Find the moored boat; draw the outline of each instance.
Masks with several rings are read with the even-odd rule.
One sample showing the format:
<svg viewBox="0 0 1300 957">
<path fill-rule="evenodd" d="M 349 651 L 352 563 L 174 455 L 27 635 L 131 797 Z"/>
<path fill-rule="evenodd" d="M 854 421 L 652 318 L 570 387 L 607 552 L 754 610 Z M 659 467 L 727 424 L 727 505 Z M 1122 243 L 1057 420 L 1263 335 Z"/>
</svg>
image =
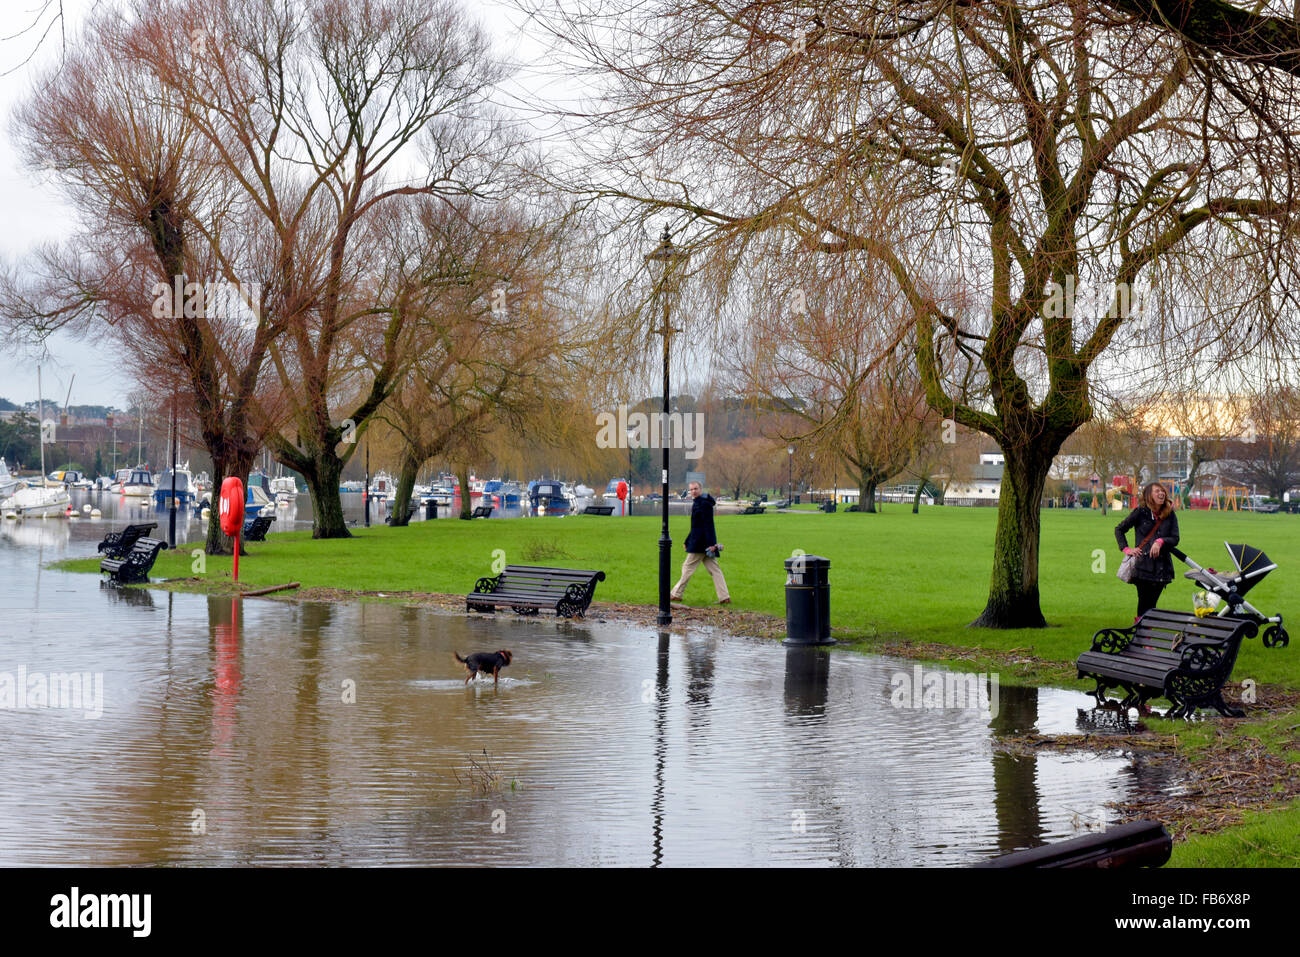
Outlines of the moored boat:
<svg viewBox="0 0 1300 957">
<path fill-rule="evenodd" d="M 156 487 L 152 474 L 149 470 L 143 467 L 138 467 L 130 470 L 127 479 L 122 483 L 121 494 L 126 497 L 141 497 L 148 498 L 152 495 Z"/>
<path fill-rule="evenodd" d="M 34 486 L 17 490 L 12 496 L 0 503 L 0 512 L 6 517 L 18 518 L 39 517 L 64 517 L 71 504 L 71 497 L 64 487 L 46 487 Z"/>
<path fill-rule="evenodd" d="M 571 507 L 571 501 L 564 495 L 562 483 L 555 480 L 535 480 L 529 483 L 528 493 L 529 505 L 536 514 L 561 515 L 568 513 Z"/>
<path fill-rule="evenodd" d="M 23 485 L 22 481 L 11 474 L 3 457 L 0 457 L 0 502 L 10 497 Z"/>
<path fill-rule="evenodd" d="M 177 508 L 193 507 L 196 498 L 191 474 L 187 464 L 176 469 L 175 482 L 175 493 Z M 173 491 L 172 469 L 168 469 L 158 477 L 153 496 L 155 506 L 161 508 L 170 508 Z"/>
</svg>

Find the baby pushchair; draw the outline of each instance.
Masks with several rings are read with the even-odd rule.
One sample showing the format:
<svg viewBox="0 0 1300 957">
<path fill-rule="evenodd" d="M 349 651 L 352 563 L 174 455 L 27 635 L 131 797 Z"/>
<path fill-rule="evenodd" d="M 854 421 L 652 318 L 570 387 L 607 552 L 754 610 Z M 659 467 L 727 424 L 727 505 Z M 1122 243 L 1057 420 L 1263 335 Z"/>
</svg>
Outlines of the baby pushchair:
<svg viewBox="0 0 1300 957">
<path fill-rule="evenodd" d="M 1204 599 L 1198 594 L 1198 602 L 1205 601 L 1195 612 L 1199 615 L 1215 614 L 1220 617 L 1247 619 L 1266 627 L 1261 638 L 1266 647 L 1285 647 L 1290 641 L 1281 615 L 1268 616 L 1245 600 L 1246 593 L 1278 566 L 1263 552 L 1246 544 L 1230 544 L 1225 542 L 1225 546 L 1236 568 L 1235 572 L 1223 572 L 1199 565 L 1176 547 L 1170 552 L 1190 567 L 1183 576 L 1199 585 L 1207 594 Z M 1208 595 L 1213 595 L 1216 599 L 1208 599 Z M 1223 606 L 1216 608 L 1220 600 Z"/>
</svg>

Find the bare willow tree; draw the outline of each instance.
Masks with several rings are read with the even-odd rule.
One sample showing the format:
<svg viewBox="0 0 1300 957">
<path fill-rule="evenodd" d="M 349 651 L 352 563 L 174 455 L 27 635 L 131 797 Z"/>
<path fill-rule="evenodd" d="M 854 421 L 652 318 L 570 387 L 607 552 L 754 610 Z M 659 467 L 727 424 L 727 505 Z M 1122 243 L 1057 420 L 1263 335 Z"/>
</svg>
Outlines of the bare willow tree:
<svg viewBox="0 0 1300 957">
<path fill-rule="evenodd" d="M 267 234 L 237 201 L 237 180 L 218 164 L 218 152 L 199 135 L 183 99 L 139 54 L 140 47 L 180 31 L 180 25 L 148 3 L 120 13 L 114 9 L 93 17 L 63 63 L 50 71 L 15 115 L 15 132 L 28 165 L 58 182 L 78 211 L 81 227 L 66 243 L 37 250 L 6 276 L 0 301 L 13 334 L 40 340 L 59 329 L 102 339 L 122 357 L 124 366 L 160 401 L 175 390 L 197 423 L 199 440 L 212 458 L 216 475 L 246 478 L 265 431 L 257 410 L 259 378 L 269 345 L 292 310 L 266 308 L 278 293 L 263 267 L 271 251 Z M 207 532 L 207 552 L 215 554 L 230 549 L 214 510 Z"/>
<path fill-rule="evenodd" d="M 1225 470 L 1230 478 L 1244 485 L 1262 488 L 1269 495 L 1281 501 L 1292 488 L 1300 484 L 1300 390 L 1294 386 L 1273 386 L 1247 398 L 1246 403 L 1250 435 L 1229 442 L 1224 452 Z"/>
<path fill-rule="evenodd" d="M 879 296 L 882 287 L 855 275 L 852 281 L 817 275 L 819 254 L 791 250 L 777 260 L 756 263 L 744 288 L 734 288 L 728 305 L 748 315 L 747 334 L 721 346 L 734 389 L 759 407 L 785 409 L 786 415 L 772 418 L 775 436 L 815 455 L 822 463 L 841 462 L 859 490 L 860 511 L 874 513 L 877 487 L 899 474 L 931 437 L 940 438 L 941 422 L 926 405 L 924 389 L 909 356 L 908 325 L 901 317 L 907 306 L 901 295 Z"/>
<path fill-rule="evenodd" d="M 993 627 L 1041 627 L 1038 561 L 1041 498 L 1050 464 L 1065 439 L 1091 416 L 1090 375 L 1167 359 L 1171 341 L 1202 362 L 1241 358 L 1295 324 L 1294 312 L 1262 310 L 1273 281 L 1251 272 L 1251 250 L 1276 250 L 1291 240 L 1289 177 L 1272 176 L 1280 147 L 1257 115 L 1210 80 L 1204 56 L 1164 27 L 1090 3 L 861 2 L 825 6 L 785 0 L 756 4 L 730 0 L 625 1 L 570 12 L 566 4 L 543 4 L 533 11 L 605 95 L 590 113 L 604 132 L 581 186 L 639 219 L 668 209 L 691 228 L 697 286 L 724 298 L 734 286 L 738 261 L 786 256 L 791 247 L 821 253 L 827 269 L 874 279 L 883 266 L 879 294 L 903 297 L 908 329 L 881 338 L 915 343 L 913 357 L 931 409 L 996 441 L 1006 460 L 987 605 L 974 624 Z M 1182 308 L 1212 272 L 1218 281 L 1213 311 Z M 1281 84 L 1275 122 L 1286 126 L 1300 101 L 1292 84 Z M 1090 308 L 1075 308 L 1079 289 L 1101 289 Z M 1236 324 L 1252 308 L 1260 322 Z"/>
<path fill-rule="evenodd" d="M 358 5 L 330 0 L 189 0 L 160 4 L 156 19 L 166 24 L 136 50 L 183 106 L 191 131 L 238 187 L 233 199 L 259 214 L 273 243 L 265 258 L 277 296 L 265 307 L 287 327 L 268 347 L 285 417 L 269 435 L 277 460 L 304 475 L 312 495 L 315 538 L 348 537 L 338 490 L 340 473 L 358 446 L 351 439 L 392 392 L 410 355 L 415 300 L 443 280 L 435 275 L 414 289 L 387 266 L 376 223 L 386 208 L 426 196 L 448 200 L 502 188 L 501 172 L 507 160 L 518 159 L 489 100 L 501 73 L 484 36 L 452 0 L 376 0 Z"/>
<path fill-rule="evenodd" d="M 401 436 L 400 468 L 393 515 L 393 524 L 403 524 L 418 471 L 430 460 L 480 444 L 500 426 L 509 426 L 516 437 L 539 444 L 560 439 L 572 417 L 570 383 L 585 352 L 582 330 L 573 318 L 573 295 L 579 291 L 581 268 L 570 253 L 575 239 L 571 224 L 564 215 L 531 216 L 511 203 L 463 203 L 450 206 L 426 200 L 393 225 L 394 264 L 401 263 L 407 284 L 422 286 L 426 275 L 443 277 L 424 300 L 411 335 L 414 357 L 398 386 L 378 414 Z M 462 504 L 468 509 L 469 494 L 463 489 Z"/>
</svg>

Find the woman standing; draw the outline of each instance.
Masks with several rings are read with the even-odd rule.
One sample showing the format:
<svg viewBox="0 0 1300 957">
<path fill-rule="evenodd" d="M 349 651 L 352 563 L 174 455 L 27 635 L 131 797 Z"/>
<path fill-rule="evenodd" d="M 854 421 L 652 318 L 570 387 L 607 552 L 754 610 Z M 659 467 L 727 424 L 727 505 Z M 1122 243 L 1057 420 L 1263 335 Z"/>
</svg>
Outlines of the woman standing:
<svg viewBox="0 0 1300 957">
<path fill-rule="evenodd" d="M 1125 555 L 1137 555 L 1132 581 L 1138 592 L 1137 618 L 1155 606 L 1162 591 L 1174 578 L 1173 562 L 1168 551 L 1179 542 L 1178 523 L 1165 489 L 1159 482 L 1152 482 L 1142 490 L 1142 504 L 1135 508 L 1115 529 L 1116 538 Z M 1135 547 L 1128 547 L 1126 533 L 1131 528 L 1135 529 Z"/>
</svg>

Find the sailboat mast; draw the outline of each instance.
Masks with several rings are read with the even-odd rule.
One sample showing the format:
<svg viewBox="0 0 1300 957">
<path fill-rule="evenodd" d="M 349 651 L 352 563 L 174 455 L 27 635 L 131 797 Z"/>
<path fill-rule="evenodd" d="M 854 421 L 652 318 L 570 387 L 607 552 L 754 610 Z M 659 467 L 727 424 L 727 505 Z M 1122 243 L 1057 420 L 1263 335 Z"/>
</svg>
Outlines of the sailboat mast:
<svg viewBox="0 0 1300 957">
<path fill-rule="evenodd" d="M 45 437 L 44 432 L 43 398 L 41 382 L 41 375 L 40 366 L 38 363 L 38 412 L 39 438 L 41 465 L 41 487 L 46 487 L 46 476 L 44 452 Z"/>
</svg>

